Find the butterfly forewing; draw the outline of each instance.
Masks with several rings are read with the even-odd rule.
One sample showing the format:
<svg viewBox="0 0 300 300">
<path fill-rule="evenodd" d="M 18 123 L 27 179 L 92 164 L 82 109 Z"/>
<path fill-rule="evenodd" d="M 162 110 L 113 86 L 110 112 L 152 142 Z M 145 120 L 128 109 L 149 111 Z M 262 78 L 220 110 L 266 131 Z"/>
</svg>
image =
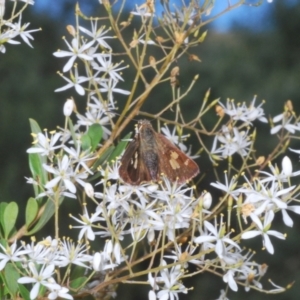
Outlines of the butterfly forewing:
<svg viewBox="0 0 300 300">
<path fill-rule="evenodd" d="M 158 138 L 157 141 L 159 149 L 162 149 L 163 155 L 159 155 L 159 171 L 165 175 L 169 180 L 173 182 L 177 180 L 180 183 L 187 181 L 196 176 L 199 172 L 199 168 L 197 164 L 190 158 L 184 153 L 169 141 L 164 135 L 157 133 Z"/>
<path fill-rule="evenodd" d="M 151 177 L 148 170 L 143 161 L 141 152 L 140 141 L 140 137 L 138 133 L 137 133 L 133 140 L 129 143 L 122 157 L 121 164 L 119 170 L 119 174 L 123 181 L 133 185 L 138 185 L 142 182 L 147 182 L 151 181 Z"/>
</svg>

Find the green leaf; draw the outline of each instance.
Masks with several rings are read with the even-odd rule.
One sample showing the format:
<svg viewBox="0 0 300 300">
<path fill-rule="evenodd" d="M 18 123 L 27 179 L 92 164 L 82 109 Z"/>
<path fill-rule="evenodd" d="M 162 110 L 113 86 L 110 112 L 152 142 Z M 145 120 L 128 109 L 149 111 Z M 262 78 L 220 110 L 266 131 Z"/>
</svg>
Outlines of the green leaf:
<svg viewBox="0 0 300 300">
<path fill-rule="evenodd" d="M 47 180 L 47 175 L 45 170 L 43 167 L 43 163 L 46 163 L 45 157 L 43 157 L 40 155 L 36 153 L 29 153 L 29 165 L 32 176 L 32 177 L 42 185 L 46 184 Z M 37 184 L 36 186 L 34 183 L 33 187 L 34 187 L 35 196 L 36 196 L 40 193 L 40 189 Z"/>
<path fill-rule="evenodd" d="M 17 282 L 17 281 L 20 277 L 19 273 L 11 263 L 7 263 L 4 270 L 5 280 L 6 282 L 6 286 L 12 296 L 12 298 L 15 298 L 16 295 L 19 290 L 19 286 Z"/>
<path fill-rule="evenodd" d="M 13 202 L 9 202 L 11 203 L 8 203 L 4 211 L 4 217 L 3 215 L 4 221 L 3 225 L 4 229 L 4 235 L 6 239 L 7 237 L 8 239 L 9 235 L 14 227 L 17 219 L 18 213 L 18 207 L 17 203 Z"/>
<path fill-rule="evenodd" d="M 47 174 L 42 165 L 47 162 L 47 160 L 46 156 L 41 156 L 40 154 L 36 153 L 30 153 L 29 156 L 29 164 L 30 170 L 32 174 L 32 177 L 42 185 L 44 185 L 47 181 Z M 39 133 L 42 133 L 42 131 L 38 124 L 35 120 L 31 119 L 29 119 L 31 130 L 32 133 L 36 135 Z M 39 188 L 37 185 L 33 185 L 34 191 L 36 197 L 40 192 Z"/>
<path fill-rule="evenodd" d="M 23 299 L 24 300 L 30 300 L 30 293 L 26 288 L 24 285 L 20 284 L 19 285 L 19 291 Z"/>
<path fill-rule="evenodd" d="M 35 233 L 45 226 L 45 225 L 53 215 L 55 210 L 55 206 L 52 200 L 50 199 L 49 198 L 43 207 L 44 210 L 40 218 L 36 224 L 34 226 L 26 235 L 31 235 Z M 59 199 L 59 205 L 61 204 L 64 198 L 63 197 Z"/>
<path fill-rule="evenodd" d="M 90 150 L 91 148 L 92 143 L 90 138 L 88 134 L 87 133 L 81 136 L 81 148 L 85 151 Z"/>
<path fill-rule="evenodd" d="M 35 219 L 38 213 L 39 206 L 37 202 L 34 198 L 29 198 L 29 199 L 26 206 L 25 217 L 25 221 L 27 229 L 29 228 L 31 224 Z"/>
<path fill-rule="evenodd" d="M 76 289 L 81 288 L 86 281 L 87 281 L 87 277 L 80 277 L 70 282 L 70 286 L 71 288 Z"/>
<path fill-rule="evenodd" d="M 73 123 L 71 119 L 69 118 L 68 117 L 69 130 L 70 129 L 71 134 L 74 144 L 76 150 L 77 148 L 77 140 L 75 131 Z"/>
<path fill-rule="evenodd" d="M 1 202 L 0 205 L 0 216 L 1 232 L 1 238 L 5 237 L 4 236 L 4 213 L 5 209 L 8 204 L 9 203 L 3 202 Z"/>
<path fill-rule="evenodd" d="M 92 153 L 96 149 L 102 138 L 103 134 L 103 130 L 101 125 L 99 124 L 94 124 L 90 126 L 87 133 L 90 138 L 91 142 L 91 149 Z"/>
<path fill-rule="evenodd" d="M 42 132 L 42 131 L 39 126 L 37 122 L 33 119 L 29 119 L 31 130 L 32 133 L 36 134 Z"/>
<path fill-rule="evenodd" d="M 85 271 L 86 273 L 86 268 L 82 267 L 83 266 L 74 265 L 74 269 L 73 267 L 71 274 L 70 275 L 70 279 L 71 283 L 72 281 L 77 279 L 78 278 L 84 277 Z"/>
<path fill-rule="evenodd" d="M 101 156 L 101 157 L 98 158 L 93 164 L 93 166 L 92 171 L 96 173 L 100 173 L 96 171 L 98 167 L 103 165 L 108 159 L 111 155 L 113 151 L 115 148 L 114 146 L 110 146 Z"/>
<path fill-rule="evenodd" d="M 4 296 L 5 295 L 7 294 L 7 289 L 5 287 L 4 273 L 2 272 L 0 272 L 0 299 L 5 299 Z"/>
<path fill-rule="evenodd" d="M 120 156 L 126 147 L 128 143 L 128 139 L 130 138 L 131 134 L 132 133 L 130 133 L 126 135 L 123 140 L 120 141 L 118 145 L 117 145 L 112 153 L 108 159 L 108 163 L 109 162 L 116 159 L 119 155 Z"/>
</svg>

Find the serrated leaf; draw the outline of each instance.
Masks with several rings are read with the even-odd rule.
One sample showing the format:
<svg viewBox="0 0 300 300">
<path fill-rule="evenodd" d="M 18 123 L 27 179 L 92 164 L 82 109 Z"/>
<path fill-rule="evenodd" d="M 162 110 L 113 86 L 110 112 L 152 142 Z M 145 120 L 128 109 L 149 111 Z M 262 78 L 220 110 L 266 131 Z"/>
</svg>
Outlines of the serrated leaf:
<svg viewBox="0 0 300 300">
<path fill-rule="evenodd" d="M 86 151 L 91 149 L 91 143 L 92 145 L 90 137 L 89 138 L 88 134 L 85 134 L 81 136 L 81 146 L 82 150 Z"/>
<path fill-rule="evenodd" d="M 3 219 L 4 218 L 3 222 L 4 231 L 4 235 L 6 239 L 7 237 L 8 239 L 9 235 L 14 227 L 17 219 L 18 213 L 18 207 L 17 203 L 13 202 L 9 202 L 5 208 L 4 213 Z"/>
<path fill-rule="evenodd" d="M 50 199 L 48 199 L 42 209 L 44 210 L 39 220 L 38 221 L 30 231 L 25 234 L 27 235 L 31 235 L 35 233 L 45 226 L 45 225 L 54 214 L 55 208 L 55 206 L 52 200 Z M 64 198 L 63 197 L 59 199 L 59 204 L 61 204 Z"/>
<path fill-rule="evenodd" d="M 19 286 L 17 282 L 17 281 L 20 277 L 19 273 L 11 263 L 7 263 L 5 267 L 4 272 L 5 277 L 6 287 L 9 291 L 12 296 L 12 298 L 15 298 L 16 295 L 19 290 Z"/>
<path fill-rule="evenodd" d="M 132 133 L 130 133 L 126 135 L 123 140 L 120 141 L 118 145 L 117 145 L 112 153 L 108 159 L 108 163 L 109 162 L 116 159 L 119 155 L 120 156 L 126 147 L 128 143 L 128 139 L 130 138 L 131 134 Z"/>
<path fill-rule="evenodd" d="M 29 228 L 31 224 L 35 219 L 37 215 L 39 207 L 38 203 L 37 202 L 34 198 L 29 198 L 29 199 L 26 206 L 25 217 L 25 222 L 27 229 Z"/>
<path fill-rule="evenodd" d="M 87 280 L 87 277 L 80 277 L 70 282 L 70 287 L 74 289 L 77 289 L 83 286 L 84 282 L 85 284 Z"/>
<path fill-rule="evenodd" d="M 90 126 L 87 133 L 90 138 L 91 142 L 91 150 L 92 152 L 96 149 L 102 138 L 103 134 L 103 130 L 101 125 L 99 124 L 94 124 Z"/>
</svg>

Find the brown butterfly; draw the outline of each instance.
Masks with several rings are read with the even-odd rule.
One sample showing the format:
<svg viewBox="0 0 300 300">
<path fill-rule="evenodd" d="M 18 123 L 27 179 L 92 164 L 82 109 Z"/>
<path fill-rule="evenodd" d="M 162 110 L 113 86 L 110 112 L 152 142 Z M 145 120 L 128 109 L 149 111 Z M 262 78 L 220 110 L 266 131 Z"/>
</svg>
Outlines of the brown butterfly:
<svg viewBox="0 0 300 300">
<path fill-rule="evenodd" d="M 132 185 L 139 185 L 144 182 L 157 181 L 159 180 L 161 175 L 164 175 L 172 182 L 184 183 L 195 176 L 199 173 L 198 165 L 190 158 L 174 145 L 162 134 L 155 132 L 149 121 L 145 120 L 138 121 L 138 127 L 137 132 L 133 140 L 129 144 L 121 160 L 121 165 L 119 169 L 119 175 L 123 181 Z"/>
</svg>

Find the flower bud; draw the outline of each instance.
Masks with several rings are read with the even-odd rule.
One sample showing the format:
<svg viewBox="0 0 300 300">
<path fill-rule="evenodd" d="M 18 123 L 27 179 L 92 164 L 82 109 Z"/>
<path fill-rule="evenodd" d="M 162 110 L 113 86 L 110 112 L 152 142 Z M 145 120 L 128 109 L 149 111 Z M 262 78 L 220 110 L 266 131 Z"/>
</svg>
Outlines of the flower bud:
<svg viewBox="0 0 300 300">
<path fill-rule="evenodd" d="M 292 163 L 289 157 L 287 156 L 285 156 L 282 161 L 282 173 L 287 176 L 290 176 L 292 173 Z"/>
<path fill-rule="evenodd" d="M 66 117 L 69 117 L 72 113 L 74 109 L 75 105 L 74 100 L 72 99 L 67 99 L 67 100 L 64 105 L 63 112 Z"/>
<path fill-rule="evenodd" d="M 205 209 L 209 209 L 211 207 L 212 201 L 212 197 L 210 193 L 208 192 L 204 194 L 203 199 L 203 206 Z"/>
<path fill-rule="evenodd" d="M 85 192 L 88 197 L 93 198 L 94 196 L 94 191 L 93 187 L 90 183 L 86 183 L 84 187 Z"/>
<path fill-rule="evenodd" d="M 3 17 L 5 12 L 5 0 L 0 0 L 0 20 L 4 18 Z"/>
</svg>

